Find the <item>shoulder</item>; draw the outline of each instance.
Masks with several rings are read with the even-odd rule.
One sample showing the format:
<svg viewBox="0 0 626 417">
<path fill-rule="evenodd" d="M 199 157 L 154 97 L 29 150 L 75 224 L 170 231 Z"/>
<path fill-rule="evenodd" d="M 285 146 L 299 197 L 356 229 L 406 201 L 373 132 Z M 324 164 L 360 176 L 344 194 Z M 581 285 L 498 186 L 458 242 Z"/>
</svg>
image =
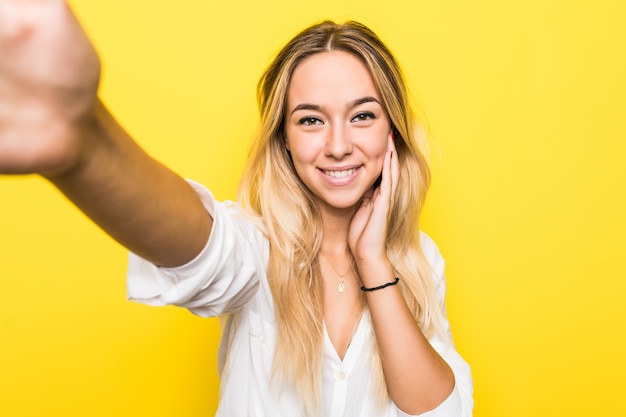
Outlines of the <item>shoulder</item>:
<svg viewBox="0 0 626 417">
<path fill-rule="evenodd" d="M 215 198 L 209 189 L 197 182 L 187 179 L 187 181 L 198 195 L 208 214 L 213 218 L 214 222 L 211 235 L 223 232 L 230 235 L 234 229 L 239 231 L 247 239 L 252 239 L 259 242 L 265 243 L 264 228 L 262 222 L 258 219 L 245 212 L 239 203 L 230 200 L 220 201 Z"/>
<path fill-rule="evenodd" d="M 446 288 L 445 287 L 445 276 L 444 272 L 445 266 L 445 261 L 436 243 L 429 235 L 422 231 L 420 231 L 420 240 L 422 252 L 431 269 L 431 273 L 435 286 L 438 299 L 442 299 L 445 295 Z"/>
<path fill-rule="evenodd" d="M 429 235 L 422 231 L 420 231 L 420 240 L 422 251 L 426 259 L 436 275 L 443 276 L 443 270 L 445 266 L 445 262 L 436 243 L 434 241 Z"/>
</svg>

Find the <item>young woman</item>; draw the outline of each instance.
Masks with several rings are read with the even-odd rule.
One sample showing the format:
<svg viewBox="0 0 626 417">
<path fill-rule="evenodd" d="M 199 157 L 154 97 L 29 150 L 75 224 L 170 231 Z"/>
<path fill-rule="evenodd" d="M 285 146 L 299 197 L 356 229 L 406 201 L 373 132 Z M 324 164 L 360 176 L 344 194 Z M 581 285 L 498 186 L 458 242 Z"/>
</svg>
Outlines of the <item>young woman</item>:
<svg viewBox="0 0 626 417">
<path fill-rule="evenodd" d="M 469 416 L 472 412 L 472 382 L 469 368 L 453 347 L 445 314 L 443 261 L 433 241 L 419 231 L 419 214 L 430 179 L 399 65 L 375 33 L 360 24 L 323 22 L 306 29 L 287 44 L 261 78 L 258 90 L 261 124 L 239 190 L 240 203 L 218 202 L 202 185 L 182 179 L 139 149 L 97 99 L 99 60 L 83 31 L 63 1 L 53 0 L 23 4 L 0 0 L 0 131 L 0 171 L 7 173 L 39 173 L 45 176 L 106 231 L 132 251 L 128 275 L 129 298 L 153 305 L 176 304 L 202 316 L 222 316 L 223 334 L 220 351 L 221 394 L 218 416 Z"/>
</svg>

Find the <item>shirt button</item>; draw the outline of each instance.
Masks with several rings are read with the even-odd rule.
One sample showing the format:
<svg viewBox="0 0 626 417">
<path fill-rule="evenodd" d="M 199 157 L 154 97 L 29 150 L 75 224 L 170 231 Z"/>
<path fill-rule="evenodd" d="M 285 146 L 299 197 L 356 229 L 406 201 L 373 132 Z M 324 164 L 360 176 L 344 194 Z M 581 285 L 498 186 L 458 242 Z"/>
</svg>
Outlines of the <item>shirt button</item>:
<svg viewBox="0 0 626 417">
<path fill-rule="evenodd" d="M 344 380 L 346 378 L 346 374 L 342 371 L 340 371 L 338 375 L 338 379 L 340 380 Z"/>
</svg>

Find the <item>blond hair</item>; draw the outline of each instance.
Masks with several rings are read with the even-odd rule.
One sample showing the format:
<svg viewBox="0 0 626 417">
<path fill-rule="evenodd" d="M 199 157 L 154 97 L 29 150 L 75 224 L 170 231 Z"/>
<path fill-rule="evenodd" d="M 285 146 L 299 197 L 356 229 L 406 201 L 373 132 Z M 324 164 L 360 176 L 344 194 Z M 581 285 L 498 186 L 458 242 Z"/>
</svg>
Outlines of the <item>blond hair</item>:
<svg viewBox="0 0 626 417">
<path fill-rule="evenodd" d="M 442 332 L 440 308 L 437 304 L 430 266 L 425 259 L 420 246 L 419 215 L 430 180 L 430 173 L 423 151 L 424 139 L 410 106 L 404 77 L 394 56 L 371 30 L 357 22 L 336 23 L 325 20 L 301 32 L 283 48 L 262 76 L 257 86 L 257 98 L 260 111 L 260 125 L 239 187 L 239 198 L 243 208 L 261 221 L 270 244 L 270 258 L 267 272 L 274 303 L 277 326 L 277 340 L 272 375 L 282 388 L 289 383 L 301 399 L 307 415 L 316 415 L 320 410 L 323 337 L 322 290 L 317 259 L 322 239 L 322 220 L 311 192 L 297 175 L 285 145 L 284 130 L 287 94 L 291 77 L 298 64 L 308 57 L 319 53 L 338 50 L 351 53 L 364 63 L 371 75 L 393 128 L 400 172 L 387 238 L 387 252 L 397 274 L 405 301 L 427 337 Z M 376 339 L 372 337 L 372 363 L 375 389 L 382 405 L 388 400 Z"/>
</svg>

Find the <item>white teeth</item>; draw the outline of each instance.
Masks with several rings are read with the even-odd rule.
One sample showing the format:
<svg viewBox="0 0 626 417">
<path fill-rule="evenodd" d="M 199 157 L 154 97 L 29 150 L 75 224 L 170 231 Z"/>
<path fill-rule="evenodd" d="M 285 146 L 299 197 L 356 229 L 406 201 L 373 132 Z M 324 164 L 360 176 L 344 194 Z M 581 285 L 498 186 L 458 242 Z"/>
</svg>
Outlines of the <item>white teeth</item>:
<svg viewBox="0 0 626 417">
<path fill-rule="evenodd" d="M 325 174 L 334 178 L 344 178 L 349 176 L 353 174 L 353 173 L 357 170 L 353 168 L 353 169 L 342 170 L 338 171 L 324 171 Z"/>
</svg>

